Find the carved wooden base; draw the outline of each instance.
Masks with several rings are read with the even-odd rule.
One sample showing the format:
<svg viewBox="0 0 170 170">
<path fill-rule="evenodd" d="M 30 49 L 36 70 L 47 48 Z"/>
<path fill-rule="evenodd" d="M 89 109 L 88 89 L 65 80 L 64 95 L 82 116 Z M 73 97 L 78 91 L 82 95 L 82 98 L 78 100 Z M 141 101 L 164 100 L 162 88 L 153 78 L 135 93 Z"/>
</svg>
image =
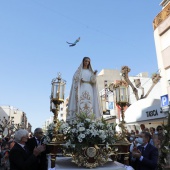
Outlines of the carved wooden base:
<svg viewBox="0 0 170 170">
<path fill-rule="evenodd" d="M 63 148 L 62 150 L 62 144 L 61 143 L 53 142 L 49 142 L 51 143 L 47 144 L 47 150 L 49 154 L 51 157 L 51 168 L 54 168 L 55 166 L 57 154 L 58 156 L 60 154 L 61 156 L 62 152 Z"/>
</svg>

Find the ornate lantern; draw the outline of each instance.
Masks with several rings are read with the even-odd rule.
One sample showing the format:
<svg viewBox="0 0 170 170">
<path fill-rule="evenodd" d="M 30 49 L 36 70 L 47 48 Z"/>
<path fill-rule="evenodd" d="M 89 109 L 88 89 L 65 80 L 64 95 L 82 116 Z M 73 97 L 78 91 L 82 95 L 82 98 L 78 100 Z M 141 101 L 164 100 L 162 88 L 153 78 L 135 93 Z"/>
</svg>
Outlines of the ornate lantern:
<svg viewBox="0 0 170 170">
<path fill-rule="evenodd" d="M 118 104 L 125 103 L 125 104 L 129 102 L 128 97 L 128 87 L 127 86 L 123 86 L 122 85 L 118 86 L 115 90 L 116 94 L 116 103 Z"/>
<path fill-rule="evenodd" d="M 53 103 L 56 104 L 62 104 L 60 103 L 64 102 L 64 93 L 66 81 L 61 78 L 61 74 L 59 73 L 58 72 L 58 77 L 52 80 L 51 85 L 52 83 L 51 94 L 51 98 Z"/>
<path fill-rule="evenodd" d="M 60 149 L 61 145 L 63 142 L 63 136 L 62 134 L 58 134 L 59 126 L 60 126 L 58 118 L 58 113 L 60 109 L 60 104 L 64 102 L 64 93 L 66 81 L 61 78 L 61 74 L 59 73 L 58 72 L 58 77 L 52 80 L 51 84 L 52 84 L 51 90 L 50 105 L 50 110 L 54 113 L 53 122 L 53 131 L 52 140 L 47 146 L 48 149 L 50 153 L 51 159 L 51 166 L 52 168 L 55 167 L 55 163 L 56 157 L 57 154 Z"/>
<path fill-rule="evenodd" d="M 121 110 L 121 117 L 122 119 L 119 125 L 121 128 L 122 132 L 121 139 L 114 145 L 118 147 L 118 155 L 123 155 L 124 159 L 124 163 L 127 165 L 130 163 L 128 162 L 129 156 L 129 146 L 130 144 L 126 138 L 125 128 L 124 123 L 125 125 L 124 116 L 124 108 L 129 102 L 128 85 L 126 81 L 121 80 L 119 81 L 114 82 L 116 83 L 111 83 L 109 86 L 109 90 L 112 92 L 114 92 L 115 98 L 115 100 L 116 104 L 120 106 Z"/>
</svg>

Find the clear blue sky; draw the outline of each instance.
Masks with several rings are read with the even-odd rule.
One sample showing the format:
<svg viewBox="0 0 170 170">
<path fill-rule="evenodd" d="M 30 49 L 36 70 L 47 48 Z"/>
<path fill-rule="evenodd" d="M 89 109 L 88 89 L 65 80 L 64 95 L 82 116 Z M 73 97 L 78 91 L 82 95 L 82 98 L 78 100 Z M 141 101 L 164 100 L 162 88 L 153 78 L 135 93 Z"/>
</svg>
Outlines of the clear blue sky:
<svg viewBox="0 0 170 170">
<path fill-rule="evenodd" d="M 51 91 L 51 80 L 56 77 L 58 72 L 62 72 L 62 77 L 67 81 L 65 94 L 68 95 L 70 90 L 72 78 L 75 71 L 80 64 L 84 56 L 90 56 L 93 68 L 98 70 L 99 72 L 103 69 L 119 69 L 124 65 L 128 65 L 131 69 L 130 75 L 135 75 L 141 72 L 149 72 L 150 75 L 158 70 L 154 40 L 152 22 L 156 15 L 161 11 L 160 0 L 121 0 L 64 0 L 60 1 L 54 0 L 2 0 L 0 3 L 0 91 L 0 105 L 11 105 L 18 108 L 26 113 L 29 121 L 33 125 L 33 130 L 43 124 L 46 119 L 53 115 L 50 111 L 50 102 L 49 98 Z M 66 41 L 73 42 L 80 36 L 81 38 L 80 42 L 74 47 L 69 47 Z"/>
</svg>

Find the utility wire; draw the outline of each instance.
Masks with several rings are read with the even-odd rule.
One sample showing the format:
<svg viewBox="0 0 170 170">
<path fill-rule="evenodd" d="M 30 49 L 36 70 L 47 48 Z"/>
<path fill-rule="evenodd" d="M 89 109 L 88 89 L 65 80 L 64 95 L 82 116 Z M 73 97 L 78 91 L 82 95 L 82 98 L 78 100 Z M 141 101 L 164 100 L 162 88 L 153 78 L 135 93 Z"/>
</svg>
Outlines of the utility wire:
<svg viewBox="0 0 170 170">
<path fill-rule="evenodd" d="M 92 30 L 99 33 L 103 34 L 108 37 L 112 39 L 114 39 L 116 38 L 111 35 L 103 31 L 96 28 L 90 26 L 80 21 L 68 16 L 63 14 L 60 12 L 58 12 L 58 11 L 46 6 L 46 5 L 41 2 L 37 0 L 33 0 L 34 3 L 36 3 L 42 7 L 50 11 L 51 12 L 55 13 L 55 14 L 59 15 L 64 18 L 77 24 L 79 24 L 83 26 L 84 28 Z"/>
</svg>

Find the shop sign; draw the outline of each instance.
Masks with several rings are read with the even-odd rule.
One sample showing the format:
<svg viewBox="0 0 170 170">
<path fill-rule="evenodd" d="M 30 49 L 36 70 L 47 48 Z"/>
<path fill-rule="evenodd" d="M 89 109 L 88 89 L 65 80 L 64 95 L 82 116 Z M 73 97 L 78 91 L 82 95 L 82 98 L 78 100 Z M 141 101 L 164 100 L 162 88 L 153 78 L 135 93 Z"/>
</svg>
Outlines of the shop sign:
<svg viewBox="0 0 170 170">
<path fill-rule="evenodd" d="M 153 110 L 151 111 L 147 111 L 146 113 L 148 118 L 149 117 L 158 116 L 158 114 L 157 110 Z"/>
</svg>

